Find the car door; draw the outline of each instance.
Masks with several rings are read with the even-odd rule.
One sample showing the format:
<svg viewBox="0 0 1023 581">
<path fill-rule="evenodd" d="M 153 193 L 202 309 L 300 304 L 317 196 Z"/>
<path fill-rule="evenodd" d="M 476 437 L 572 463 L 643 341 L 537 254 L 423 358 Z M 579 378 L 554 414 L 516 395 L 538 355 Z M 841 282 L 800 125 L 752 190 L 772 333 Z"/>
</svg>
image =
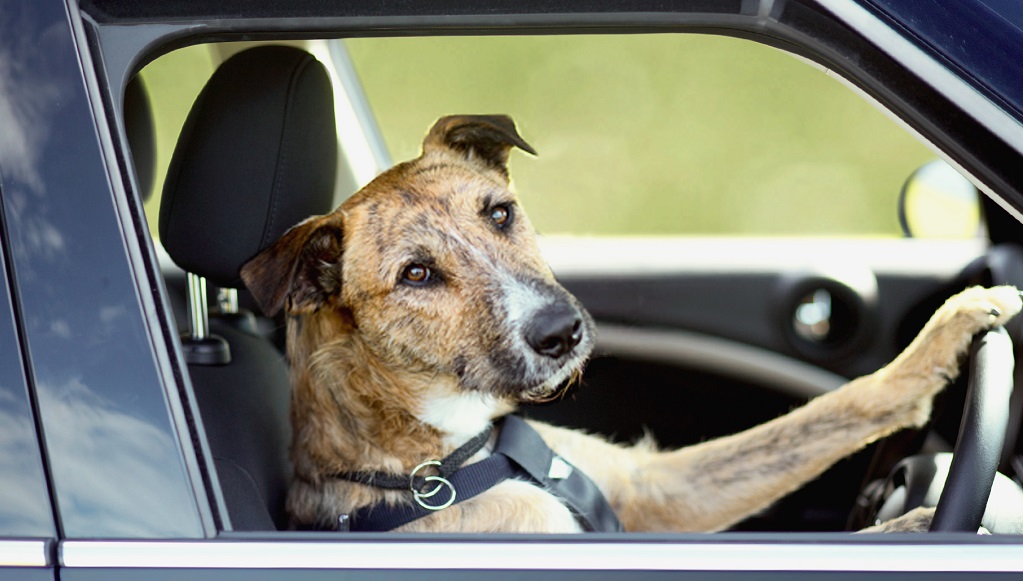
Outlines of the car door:
<svg viewBox="0 0 1023 581">
<path fill-rule="evenodd" d="M 858 253 L 851 262 L 841 242 L 797 241 L 798 250 L 820 249 L 821 264 L 856 263 L 839 275 L 802 256 L 792 260 L 792 243 L 754 240 L 754 250 L 733 248 L 722 240 L 597 240 L 583 246 L 552 240 L 546 245 L 553 268 L 599 317 L 606 338 L 592 371 L 613 379 L 614 401 L 599 401 L 574 419 L 565 411 L 543 412 L 598 429 L 603 418 L 626 440 L 646 422 L 660 422 L 655 433 L 666 443 L 705 436 L 677 433 L 683 411 L 716 431 L 736 415 L 767 416 L 816 391 L 835 385 L 858 369 L 841 356 L 831 368 L 826 359 L 786 342 L 793 312 L 775 307 L 791 305 L 775 296 L 791 296 L 812 315 L 799 322 L 811 327 L 825 318 L 827 298 L 816 287 L 825 286 L 834 306 L 846 287 L 869 290 L 863 270 L 873 273 L 876 286 L 896 289 L 877 316 L 892 315 L 883 342 L 864 342 L 872 365 L 897 350 L 898 332 L 915 303 L 954 279 L 961 265 L 982 253 L 984 245 L 935 247 L 949 263 L 930 267 L 909 251 L 896 257 L 881 243 L 872 252 L 851 241 Z M 175 537 L 145 533 L 122 539 L 70 538 L 60 543 L 61 576 L 70 579 L 131 578 L 336 578 L 476 578 L 484 574 L 499 578 L 802 578 L 930 577 L 973 578 L 977 570 L 1006 578 L 1019 572 L 1019 548 L 1012 539 L 986 539 L 969 535 L 887 540 L 848 535 L 766 534 L 589 536 L 585 537 L 440 535 L 436 536 L 372 535 L 268 531 L 240 534 L 208 520 L 222 509 L 215 500 L 220 491 L 214 474 L 193 502 L 175 503 L 191 515 L 197 506 L 205 528 Z M 553 28 L 570 21 L 578 32 L 620 21 L 625 27 L 652 16 L 605 13 L 590 5 L 594 14 L 507 16 L 508 10 L 538 10 L 536 6 L 496 6 L 489 14 L 447 15 L 443 6 L 423 5 L 427 15 L 389 14 L 387 7 L 355 5 L 342 15 L 305 8 L 277 9 L 254 1 L 246 10 L 211 3 L 196 14 L 181 6 L 86 2 L 93 45 L 80 38 L 79 49 L 95 57 L 103 78 L 90 80 L 91 95 L 114 111 L 125 79 L 138 63 L 180 42 L 304 37 L 319 29 L 326 35 L 443 32 L 452 24 L 460 32 L 523 31 L 542 22 Z M 178 435 L 188 472 L 201 472 L 203 431 L 192 417 Z M 128 252 L 139 268 L 131 282 L 164 296 L 152 254 Z M 177 377 L 165 394 L 170 403 L 195 411 L 180 360 Z M 152 324 L 173 337 L 172 320 L 162 308 Z M 686 410 L 699 392 L 707 393 L 708 412 Z M 668 259 L 652 265 L 646 258 L 649 248 L 669 249 Z M 715 20 L 696 6 L 695 24 L 711 21 L 723 27 L 736 20 Z M 759 7 L 744 3 L 724 8 L 751 18 Z M 660 14 L 646 23 L 659 31 L 677 14 Z M 130 192 L 116 192 L 115 200 L 138 211 Z M 124 220 L 125 230 L 148 242 L 139 224 Z M 646 418 L 623 417 L 645 406 L 656 408 Z M 99 140 L 110 154 L 118 140 L 105 134 Z M 96 118 L 115 127 L 116 113 L 96 113 Z M 122 148 L 118 169 L 132 176 Z M 576 402 L 584 406 L 587 388 L 587 377 Z M 678 384 L 696 386 L 680 395 L 672 392 Z M 640 334 L 631 336 L 617 332 L 626 324 Z M 125 523 L 148 516 L 123 513 Z M 784 284 L 794 272 L 796 293 Z M 634 389 L 635 385 L 655 387 L 653 394 Z M 180 460 L 169 454 L 172 467 Z"/>
</svg>

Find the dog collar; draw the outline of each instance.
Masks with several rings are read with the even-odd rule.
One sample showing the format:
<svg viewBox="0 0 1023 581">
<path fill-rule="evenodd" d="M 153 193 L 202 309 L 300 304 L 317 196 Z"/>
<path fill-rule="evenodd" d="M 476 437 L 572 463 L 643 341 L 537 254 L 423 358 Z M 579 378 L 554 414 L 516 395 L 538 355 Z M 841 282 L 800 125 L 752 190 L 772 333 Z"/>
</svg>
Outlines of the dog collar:
<svg viewBox="0 0 1023 581">
<path fill-rule="evenodd" d="M 490 435 L 490 428 L 474 438 L 443 460 L 423 462 L 408 476 L 367 472 L 339 473 L 336 477 L 382 488 L 410 490 L 413 502 L 398 504 L 381 503 L 362 508 L 338 520 L 347 523 L 350 531 L 388 531 L 478 495 L 510 477 L 531 481 L 559 498 L 571 511 L 585 531 L 614 532 L 623 530 L 613 510 L 595 484 L 586 475 L 553 452 L 534 429 L 519 416 L 509 415 L 502 419 L 496 447 L 492 456 L 464 467 L 459 467 L 485 444 Z M 423 476 L 431 468 L 435 469 L 436 475 Z"/>
<path fill-rule="evenodd" d="M 444 486 L 443 481 L 486 445 L 493 431 L 493 425 L 488 425 L 484 430 L 441 460 L 431 460 L 421 463 L 408 475 L 396 475 L 392 473 L 371 471 L 339 472 L 329 476 L 383 489 L 400 490 L 409 489 L 416 498 L 430 498 L 434 494 L 423 490 L 434 489 L 438 486 Z M 418 474 L 428 467 L 435 467 L 438 476 L 425 476 Z"/>
</svg>

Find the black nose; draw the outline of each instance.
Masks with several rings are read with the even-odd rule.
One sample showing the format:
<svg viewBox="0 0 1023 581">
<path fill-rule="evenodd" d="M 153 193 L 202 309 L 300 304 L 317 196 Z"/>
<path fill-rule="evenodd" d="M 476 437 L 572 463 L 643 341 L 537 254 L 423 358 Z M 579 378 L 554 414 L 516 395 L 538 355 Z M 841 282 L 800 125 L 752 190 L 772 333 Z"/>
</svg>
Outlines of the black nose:
<svg viewBox="0 0 1023 581">
<path fill-rule="evenodd" d="M 583 337 L 582 319 L 578 311 L 570 305 L 564 304 L 555 304 L 544 308 L 537 313 L 529 323 L 524 332 L 527 343 L 539 354 L 553 358 L 558 358 L 568 353 L 579 344 Z"/>
</svg>

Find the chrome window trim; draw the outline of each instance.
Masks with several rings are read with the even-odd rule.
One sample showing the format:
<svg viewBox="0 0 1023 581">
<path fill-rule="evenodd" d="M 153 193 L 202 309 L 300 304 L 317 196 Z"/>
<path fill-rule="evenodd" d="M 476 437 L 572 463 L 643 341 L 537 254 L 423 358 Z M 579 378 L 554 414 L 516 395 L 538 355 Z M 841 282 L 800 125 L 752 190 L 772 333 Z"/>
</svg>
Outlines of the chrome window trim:
<svg viewBox="0 0 1023 581">
<path fill-rule="evenodd" d="M 0 568 L 7 567 L 47 567 L 51 565 L 48 548 L 48 540 L 0 540 Z"/>
<path fill-rule="evenodd" d="M 66 541 L 60 548 L 60 565 L 67 568 L 258 569 L 421 570 L 577 570 L 655 571 L 926 572 L 1023 572 L 1023 545 L 989 544 L 925 544 L 852 542 L 848 543 L 664 542 L 587 542 L 502 541 L 496 542 L 436 541 L 297 541 L 246 541 L 222 539 L 213 541 Z"/>
</svg>

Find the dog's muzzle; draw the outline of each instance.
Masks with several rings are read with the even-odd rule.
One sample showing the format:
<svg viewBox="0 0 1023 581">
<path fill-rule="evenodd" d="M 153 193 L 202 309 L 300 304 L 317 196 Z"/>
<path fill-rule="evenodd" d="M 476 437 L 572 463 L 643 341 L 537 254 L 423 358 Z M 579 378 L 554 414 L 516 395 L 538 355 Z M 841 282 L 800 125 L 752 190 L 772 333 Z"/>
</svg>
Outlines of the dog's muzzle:
<svg viewBox="0 0 1023 581">
<path fill-rule="evenodd" d="M 494 393 L 512 397 L 520 402 L 535 402 L 546 401 L 562 393 L 578 376 L 594 345 L 594 322 L 581 304 L 564 289 L 555 283 L 538 279 L 506 279 L 496 294 L 501 299 L 491 304 L 491 314 L 498 323 L 500 331 L 495 342 L 486 352 L 487 367 L 474 377 L 463 378 L 463 384 L 485 386 L 481 388 Z"/>
<path fill-rule="evenodd" d="M 523 331 L 526 342 L 537 354 L 554 359 L 558 359 L 572 352 L 582 340 L 584 331 L 582 314 L 573 306 L 566 303 L 554 303 L 537 312 L 525 327 Z"/>
</svg>

